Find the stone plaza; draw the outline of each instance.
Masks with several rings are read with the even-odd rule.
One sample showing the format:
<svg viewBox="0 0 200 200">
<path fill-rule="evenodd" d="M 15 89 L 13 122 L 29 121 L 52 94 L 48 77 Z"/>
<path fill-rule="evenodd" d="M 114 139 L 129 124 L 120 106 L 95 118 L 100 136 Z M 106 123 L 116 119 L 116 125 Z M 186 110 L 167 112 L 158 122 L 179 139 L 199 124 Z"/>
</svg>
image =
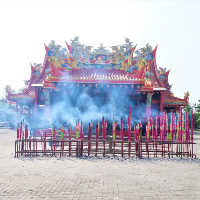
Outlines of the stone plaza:
<svg viewBox="0 0 200 200">
<path fill-rule="evenodd" d="M 0 199 L 75 199 L 164 199 L 200 199 L 200 132 L 194 131 L 194 140 L 197 144 L 193 147 L 197 155 L 196 159 L 188 158 L 179 159 L 179 157 L 170 158 L 149 158 L 139 159 L 134 157 L 129 159 L 121 158 L 103 158 L 85 157 L 81 158 L 71 157 L 24 157 L 14 158 L 15 149 L 16 131 L 5 129 L 0 129 Z"/>
</svg>

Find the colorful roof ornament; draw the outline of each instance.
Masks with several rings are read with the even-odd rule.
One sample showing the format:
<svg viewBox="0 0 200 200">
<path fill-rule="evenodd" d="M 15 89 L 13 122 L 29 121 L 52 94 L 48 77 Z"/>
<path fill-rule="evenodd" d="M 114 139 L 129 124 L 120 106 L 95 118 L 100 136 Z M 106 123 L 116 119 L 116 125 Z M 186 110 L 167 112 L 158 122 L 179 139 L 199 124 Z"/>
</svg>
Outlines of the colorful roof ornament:
<svg viewBox="0 0 200 200">
<path fill-rule="evenodd" d="M 164 74 L 160 74 L 162 75 L 158 75 L 160 76 L 158 77 L 161 82 L 162 82 L 166 79 L 166 75 Z"/>
<path fill-rule="evenodd" d="M 38 64 L 34 63 L 35 64 L 31 65 L 32 73 L 37 77 L 39 77 L 41 73 L 42 72 L 40 72 L 42 68 L 42 64 Z"/>
<path fill-rule="evenodd" d="M 125 60 L 131 55 L 133 46 L 133 42 L 129 42 L 131 41 L 127 38 L 125 40 L 126 42 L 127 43 L 121 46 L 112 46 L 112 52 L 105 48 L 102 43 L 99 45 L 101 46 L 96 49 L 95 48 L 92 52 L 92 46 L 87 46 L 78 42 L 78 37 L 77 37 L 73 40 L 71 40 L 71 44 L 66 43 L 69 51 L 69 54 L 71 61 L 74 61 L 86 63 L 104 63 L 108 64 L 109 63 L 113 63 L 115 64 L 123 62 Z"/>
<path fill-rule="evenodd" d="M 153 77 L 153 73 L 152 73 L 149 71 L 147 71 L 145 75 L 147 79 L 151 79 Z"/>
<path fill-rule="evenodd" d="M 26 86 L 29 85 L 30 80 L 24 80 L 24 83 Z"/>
<path fill-rule="evenodd" d="M 109 50 L 106 49 L 103 45 L 103 43 L 100 43 L 100 47 L 97 48 L 99 49 L 93 49 L 95 50 L 91 53 L 94 54 L 108 54 L 109 55 L 110 54 Z"/>
<path fill-rule="evenodd" d="M 152 46 L 148 43 L 147 42 L 146 46 L 140 49 L 142 54 L 145 55 L 143 54 L 147 54 L 151 52 L 152 50 Z"/>
<path fill-rule="evenodd" d="M 168 69 L 164 68 L 159 67 L 160 70 L 158 70 L 159 74 L 164 74 L 168 71 L 166 70 Z"/>
<path fill-rule="evenodd" d="M 138 57 L 142 57 L 146 60 L 153 60 L 153 58 L 155 58 L 157 47 L 153 50 L 152 49 L 151 44 L 150 46 L 147 42 L 146 46 L 134 52 L 136 55 L 136 57 L 133 57 L 132 61 L 133 59 L 134 61 L 138 59 Z"/>
</svg>

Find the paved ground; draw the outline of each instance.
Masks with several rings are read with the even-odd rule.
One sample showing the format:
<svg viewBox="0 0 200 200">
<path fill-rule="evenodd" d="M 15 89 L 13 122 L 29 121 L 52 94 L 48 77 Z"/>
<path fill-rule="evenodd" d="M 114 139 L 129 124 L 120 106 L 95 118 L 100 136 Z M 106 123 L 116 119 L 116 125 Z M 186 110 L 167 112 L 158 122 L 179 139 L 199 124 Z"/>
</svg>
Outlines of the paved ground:
<svg viewBox="0 0 200 200">
<path fill-rule="evenodd" d="M 171 159 L 166 158 L 164 159 L 128 159 L 124 160 L 112 159 L 104 159 L 90 158 L 86 159 L 70 158 L 44 158 L 40 157 L 36 158 L 14 158 L 14 141 L 16 138 L 16 131 L 0 129 L 0 199 L 200 199 L 200 132 L 196 132 L 194 136 L 197 146 L 197 159 L 182 159 L 177 158 Z"/>
</svg>

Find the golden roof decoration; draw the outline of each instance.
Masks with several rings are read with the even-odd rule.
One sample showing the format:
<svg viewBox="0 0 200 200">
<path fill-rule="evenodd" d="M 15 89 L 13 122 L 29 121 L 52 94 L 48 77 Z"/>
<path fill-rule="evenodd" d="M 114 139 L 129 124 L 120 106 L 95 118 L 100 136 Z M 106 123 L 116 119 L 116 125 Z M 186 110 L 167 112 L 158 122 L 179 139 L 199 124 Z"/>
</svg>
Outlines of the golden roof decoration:
<svg viewBox="0 0 200 200">
<path fill-rule="evenodd" d="M 184 94 L 184 98 L 188 98 L 190 95 L 188 91 L 185 93 Z"/>
</svg>

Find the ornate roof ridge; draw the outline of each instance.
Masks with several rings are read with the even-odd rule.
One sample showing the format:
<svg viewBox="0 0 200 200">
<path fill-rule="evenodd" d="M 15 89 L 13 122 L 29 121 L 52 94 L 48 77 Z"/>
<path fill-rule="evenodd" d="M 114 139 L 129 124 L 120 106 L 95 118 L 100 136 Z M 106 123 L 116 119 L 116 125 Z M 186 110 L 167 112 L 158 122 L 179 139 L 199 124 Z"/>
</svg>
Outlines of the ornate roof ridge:
<svg viewBox="0 0 200 200">
<path fill-rule="evenodd" d="M 152 60 L 155 58 L 157 50 L 158 44 L 152 51 L 145 54 L 142 54 L 143 57 L 148 55 L 152 53 L 153 55 L 153 59 Z M 134 60 L 140 56 L 135 56 L 137 57 L 133 57 Z"/>
<path fill-rule="evenodd" d="M 54 53 L 58 54 L 58 52 L 57 52 L 52 49 L 50 49 L 44 42 L 46 52 L 51 51 Z M 67 51 L 66 54 L 60 52 L 61 55 L 65 55 L 65 57 L 67 53 L 68 55 Z"/>
</svg>

